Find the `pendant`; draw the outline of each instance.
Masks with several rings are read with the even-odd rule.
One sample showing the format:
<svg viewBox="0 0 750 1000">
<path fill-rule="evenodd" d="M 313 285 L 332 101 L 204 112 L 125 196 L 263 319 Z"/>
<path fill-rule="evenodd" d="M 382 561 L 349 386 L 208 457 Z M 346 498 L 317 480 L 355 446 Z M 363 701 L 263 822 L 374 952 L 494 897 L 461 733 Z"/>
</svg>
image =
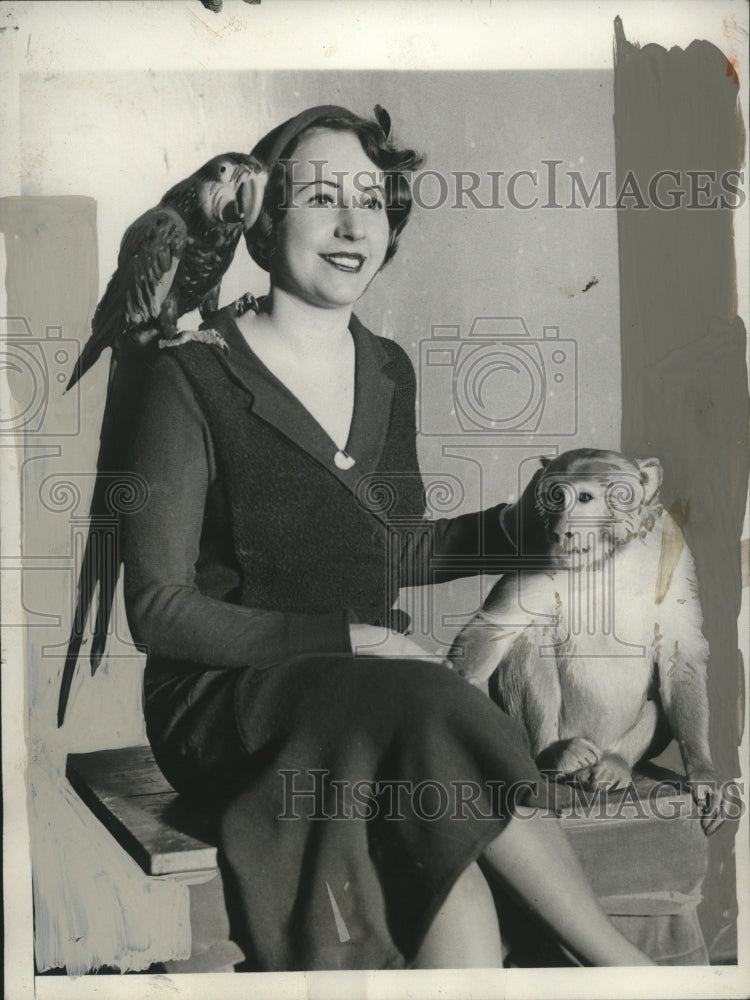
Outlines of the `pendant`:
<svg viewBox="0 0 750 1000">
<path fill-rule="evenodd" d="M 334 462 L 337 468 L 341 470 L 347 470 L 352 468 L 355 463 L 355 459 L 342 450 L 338 450 L 334 456 Z"/>
</svg>

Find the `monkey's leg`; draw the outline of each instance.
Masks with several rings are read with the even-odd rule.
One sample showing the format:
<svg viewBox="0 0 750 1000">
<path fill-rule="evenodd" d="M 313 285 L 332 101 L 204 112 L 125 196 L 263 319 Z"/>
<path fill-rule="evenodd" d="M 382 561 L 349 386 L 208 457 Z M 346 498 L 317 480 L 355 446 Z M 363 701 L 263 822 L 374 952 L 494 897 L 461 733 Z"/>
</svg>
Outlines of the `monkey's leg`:
<svg viewBox="0 0 750 1000">
<path fill-rule="evenodd" d="M 576 772 L 575 776 L 580 783 L 588 787 L 604 786 L 611 788 L 625 787 L 630 783 L 632 768 L 635 763 L 643 758 L 649 748 L 654 744 L 660 721 L 660 714 L 656 701 L 646 700 L 631 726 L 605 749 L 597 762 Z"/>
</svg>

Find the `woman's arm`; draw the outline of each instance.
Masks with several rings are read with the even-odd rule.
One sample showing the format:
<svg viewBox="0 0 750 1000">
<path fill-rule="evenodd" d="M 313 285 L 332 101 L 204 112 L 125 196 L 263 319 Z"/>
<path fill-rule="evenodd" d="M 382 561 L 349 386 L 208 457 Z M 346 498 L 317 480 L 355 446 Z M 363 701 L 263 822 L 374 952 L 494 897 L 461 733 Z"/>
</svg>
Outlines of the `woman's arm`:
<svg viewBox="0 0 750 1000">
<path fill-rule="evenodd" d="M 500 514 L 508 505 L 501 503 L 484 510 L 432 521 L 426 520 L 421 528 L 404 539 L 402 554 L 402 586 L 415 586 L 440 583 L 462 577 L 483 573 L 498 574 L 510 568 L 518 553 L 512 539 L 503 529 Z"/>
<path fill-rule="evenodd" d="M 268 664 L 287 656 L 308 652 L 350 652 L 349 629 L 345 611 L 329 614 L 299 614 L 247 608 L 202 594 L 196 587 L 196 574 L 213 461 L 209 431 L 191 388 L 175 360 L 163 354 L 146 374 L 133 454 L 132 469 L 148 483 L 148 501 L 141 511 L 128 515 L 123 524 L 122 551 L 125 570 L 125 599 L 130 629 L 135 642 L 146 647 L 150 655 L 183 663 L 190 668 L 229 668 Z"/>
</svg>

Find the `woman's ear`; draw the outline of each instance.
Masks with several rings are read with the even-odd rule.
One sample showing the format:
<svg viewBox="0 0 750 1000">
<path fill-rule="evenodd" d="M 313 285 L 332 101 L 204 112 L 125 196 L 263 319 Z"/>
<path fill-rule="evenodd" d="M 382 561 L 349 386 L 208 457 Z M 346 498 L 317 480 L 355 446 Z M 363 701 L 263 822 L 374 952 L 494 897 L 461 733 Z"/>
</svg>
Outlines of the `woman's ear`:
<svg viewBox="0 0 750 1000">
<path fill-rule="evenodd" d="M 641 460 L 637 459 L 634 463 L 639 471 L 641 481 L 644 487 L 644 503 L 651 503 L 655 498 L 661 486 L 663 477 L 663 468 L 658 458 L 649 458 Z"/>
</svg>

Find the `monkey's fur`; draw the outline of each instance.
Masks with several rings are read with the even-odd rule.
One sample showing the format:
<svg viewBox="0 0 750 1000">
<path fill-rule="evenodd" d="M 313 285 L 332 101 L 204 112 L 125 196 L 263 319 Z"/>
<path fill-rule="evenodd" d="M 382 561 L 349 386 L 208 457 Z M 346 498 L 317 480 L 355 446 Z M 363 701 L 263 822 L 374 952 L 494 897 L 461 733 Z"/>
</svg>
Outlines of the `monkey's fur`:
<svg viewBox="0 0 750 1000">
<path fill-rule="evenodd" d="M 662 751 L 672 735 L 677 740 L 694 799 L 701 807 L 703 828 L 710 833 L 720 824 L 721 782 L 714 767 L 709 742 L 709 712 L 706 685 L 708 646 L 702 631 L 702 614 L 693 559 L 675 519 L 663 509 L 659 496 L 663 470 L 657 458 L 633 461 L 616 452 L 587 449 L 567 452 L 552 460 L 542 460 L 543 468 L 532 481 L 535 502 L 524 507 L 543 522 L 552 569 L 508 573 L 494 586 L 482 608 L 458 635 L 449 656 L 456 670 L 481 687 L 525 727 L 539 767 L 589 787 L 626 787 L 634 764 Z"/>
</svg>

